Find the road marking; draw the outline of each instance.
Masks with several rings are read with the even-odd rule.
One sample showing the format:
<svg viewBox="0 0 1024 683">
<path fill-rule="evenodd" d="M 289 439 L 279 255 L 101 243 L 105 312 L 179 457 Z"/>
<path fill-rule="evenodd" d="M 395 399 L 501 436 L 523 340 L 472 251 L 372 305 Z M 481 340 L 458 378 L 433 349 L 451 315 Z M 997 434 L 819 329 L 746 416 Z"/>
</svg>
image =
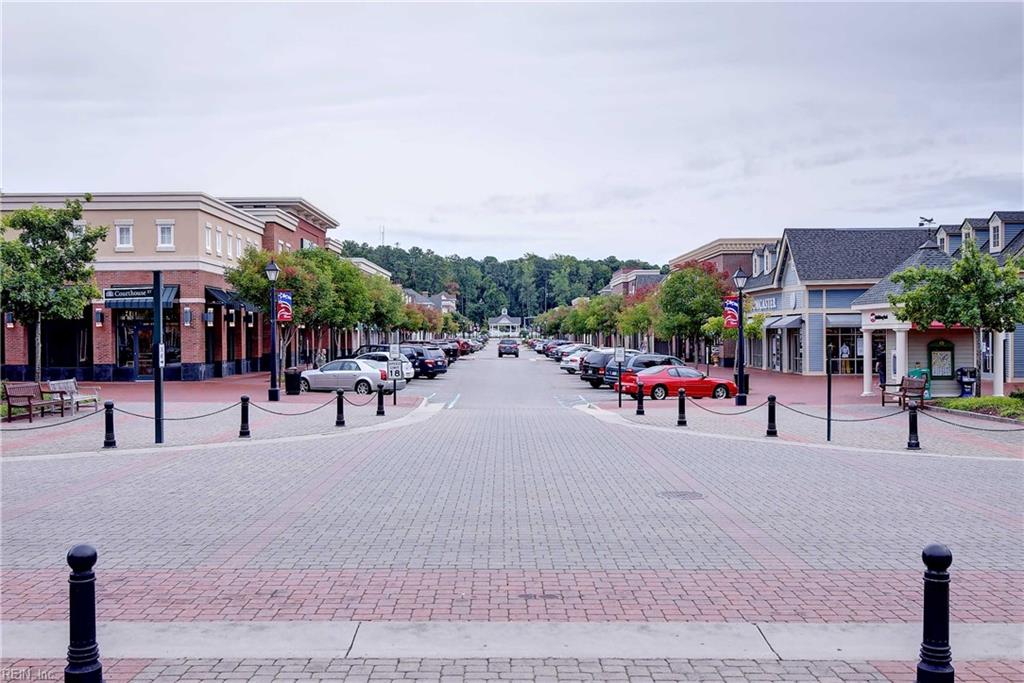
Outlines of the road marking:
<svg viewBox="0 0 1024 683">
<path fill-rule="evenodd" d="M 460 393 L 457 393 L 455 397 L 446 405 L 446 409 L 452 409 L 454 406 L 458 401 L 461 395 Z"/>
</svg>

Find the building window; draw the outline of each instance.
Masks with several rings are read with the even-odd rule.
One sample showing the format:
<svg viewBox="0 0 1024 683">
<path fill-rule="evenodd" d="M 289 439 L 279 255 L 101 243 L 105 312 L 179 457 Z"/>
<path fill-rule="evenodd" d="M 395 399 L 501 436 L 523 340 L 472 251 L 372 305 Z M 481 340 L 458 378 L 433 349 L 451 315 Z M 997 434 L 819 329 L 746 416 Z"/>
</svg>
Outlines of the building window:
<svg viewBox="0 0 1024 683">
<path fill-rule="evenodd" d="M 771 253 L 766 251 L 765 254 L 765 265 L 764 270 L 766 273 L 771 271 L 772 267 L 772 262 Z"/>
<path fill-rule="evenodd" d="M 157 250 L 174 250 L 174 220 L 170 219 L 156 220 L 157 232 Z"/>
<path fill-rule="evenodd" d="M 210 253 L 212 249 L 212 227 L 208 223 L 205 227 L 205 249 L 207 253 Z"/>
<path fill-rule="evenodd" d="M 939 248 L 945 251 L 945 237 L 940 235 L 939 237 L 938 235 L 938 244 Z"/>
<path fill-rule="evenodd" d="M 291 252 L 292 250 L 292 246 L 290 243 L 286 242 L 285 245 L 285 249 L 286 251 Z"/>
<path fill-rule="evenodd" d="M 222 253 L 222 230 L 219 225 L 216 232 L 216 253 L 219 257 Z"/>
<path fill-rule="evenodd" d="M 78 219 L 73 221 L 73 226 L 70 232 L 70 236 L 77 238 L 83 236 L 86 226 L 86 221 L 83 219 Z"/>
<path fill-rule="evenodd" d="M 133 250 L 133 221 L 129 220 L 124 220 L 120 221 L 115 221 L 116 243 L 115 250 L 128 251 Z"/>
<path fill-rule="evenodd" d="M 241 235 L 236 235 L 236 252 L 239 257 L 241 257 L 243 253 L 243 243 Z"/>
<path fill-rule="evenodd" d="M 756 277 L 760 272 L 760 260 L 756 254 L 754 254 L 752 260 L 752 275 Z"/>
<path fill-rule="evenodd" d="M 234 241 L 233 234 L 230 230 L 227 235 L 227 258 L 233 258 L 233 245 Z"/>
<path fill-rule="evenodd" d="M 990 243 L 990 251 L 1001 249 L 1002 235 L 1002 231 L 1001 226 L 995 226 L 990 232 L 991 236 Z"/>
<path fill-rule="evenodd" d="M 278 243 L 278 248 L 277 250 L 279 253 L 284 251 L 284 244 L 283 240 L 279 240 Z"/>
</svg>

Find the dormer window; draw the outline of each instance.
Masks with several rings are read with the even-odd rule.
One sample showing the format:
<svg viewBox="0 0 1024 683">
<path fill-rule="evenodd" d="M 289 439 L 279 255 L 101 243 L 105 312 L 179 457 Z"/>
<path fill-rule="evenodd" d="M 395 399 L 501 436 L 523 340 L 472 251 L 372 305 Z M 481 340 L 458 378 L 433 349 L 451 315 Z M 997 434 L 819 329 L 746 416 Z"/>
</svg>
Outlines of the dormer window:
<svg viewBox="0 0 1024 683">
<path fill-rule="evenodd" d="M 995 225 L 990 231 L 990 251 L 997 251 L 1001 249 L 1002 239 L 1002 225 Z"/>
<path fill-rule="evenodd" d="M 941 235 L 938 235 L 937 241 L 939 248 L 943 250 L 944 251 L 946 251 L 945 246 L 946 241 L 945 236 L 940 234 Z"/>
<path fill-rule="evenodd" d="M 759 275 L 759 271 L 760 259 L 756 253 L 752 257 L 752 275 L 756 277 Z"/>
<path fill-rule="evenodd" d="M 971 230 L 968 226 L 963 229 L 963 241 L 965 242 L 973 239 Z"/>
<path fill-rule="evenodd" d="M 773 266 L 771 252 L 766 250 L 764 256 L 764 268 L 765 272 L 770 272 Z"/>
</svg>

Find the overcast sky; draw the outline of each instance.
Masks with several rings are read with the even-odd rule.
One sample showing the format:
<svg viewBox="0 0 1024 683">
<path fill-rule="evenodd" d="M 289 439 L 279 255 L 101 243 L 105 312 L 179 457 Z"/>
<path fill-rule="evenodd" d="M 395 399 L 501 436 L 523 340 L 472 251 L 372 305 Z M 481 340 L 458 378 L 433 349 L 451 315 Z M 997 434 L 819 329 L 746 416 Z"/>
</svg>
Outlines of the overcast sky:
<svg viewBox="0 0 1024 683">
<path fill-rule="evenodd" d="M 382 224 L 388 242 L 462 255 L 512 257 L 524 253 L 638 257 L 659 263 L 719 236 L 777 236 L 785 226 L 911 226 L 920 214 L 946 223 L 1024 206 L 1022 4 L 917 5 L 660 5 L 20 4 L 3 4 L 2 184 L 5 191 L 199 190 L 215 195 L 301 195 L 340 221 L 342 238 L 379 243 Z"/>
</svg>

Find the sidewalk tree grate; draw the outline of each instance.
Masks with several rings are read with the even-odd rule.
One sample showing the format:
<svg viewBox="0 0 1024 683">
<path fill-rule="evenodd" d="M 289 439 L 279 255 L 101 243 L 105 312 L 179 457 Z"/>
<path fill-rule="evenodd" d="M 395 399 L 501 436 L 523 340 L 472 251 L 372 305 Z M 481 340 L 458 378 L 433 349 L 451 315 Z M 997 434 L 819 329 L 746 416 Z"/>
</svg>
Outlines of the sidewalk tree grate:
<svg viewBox="0 0 1024 683">
<path fill-rule="evenodd" d="M 704 498 L 704 495 L 698 492 L 692 491 L 662 491 L 657 494 L 658 497 L 676 500 L 699 500 Z"/>
</svg>

